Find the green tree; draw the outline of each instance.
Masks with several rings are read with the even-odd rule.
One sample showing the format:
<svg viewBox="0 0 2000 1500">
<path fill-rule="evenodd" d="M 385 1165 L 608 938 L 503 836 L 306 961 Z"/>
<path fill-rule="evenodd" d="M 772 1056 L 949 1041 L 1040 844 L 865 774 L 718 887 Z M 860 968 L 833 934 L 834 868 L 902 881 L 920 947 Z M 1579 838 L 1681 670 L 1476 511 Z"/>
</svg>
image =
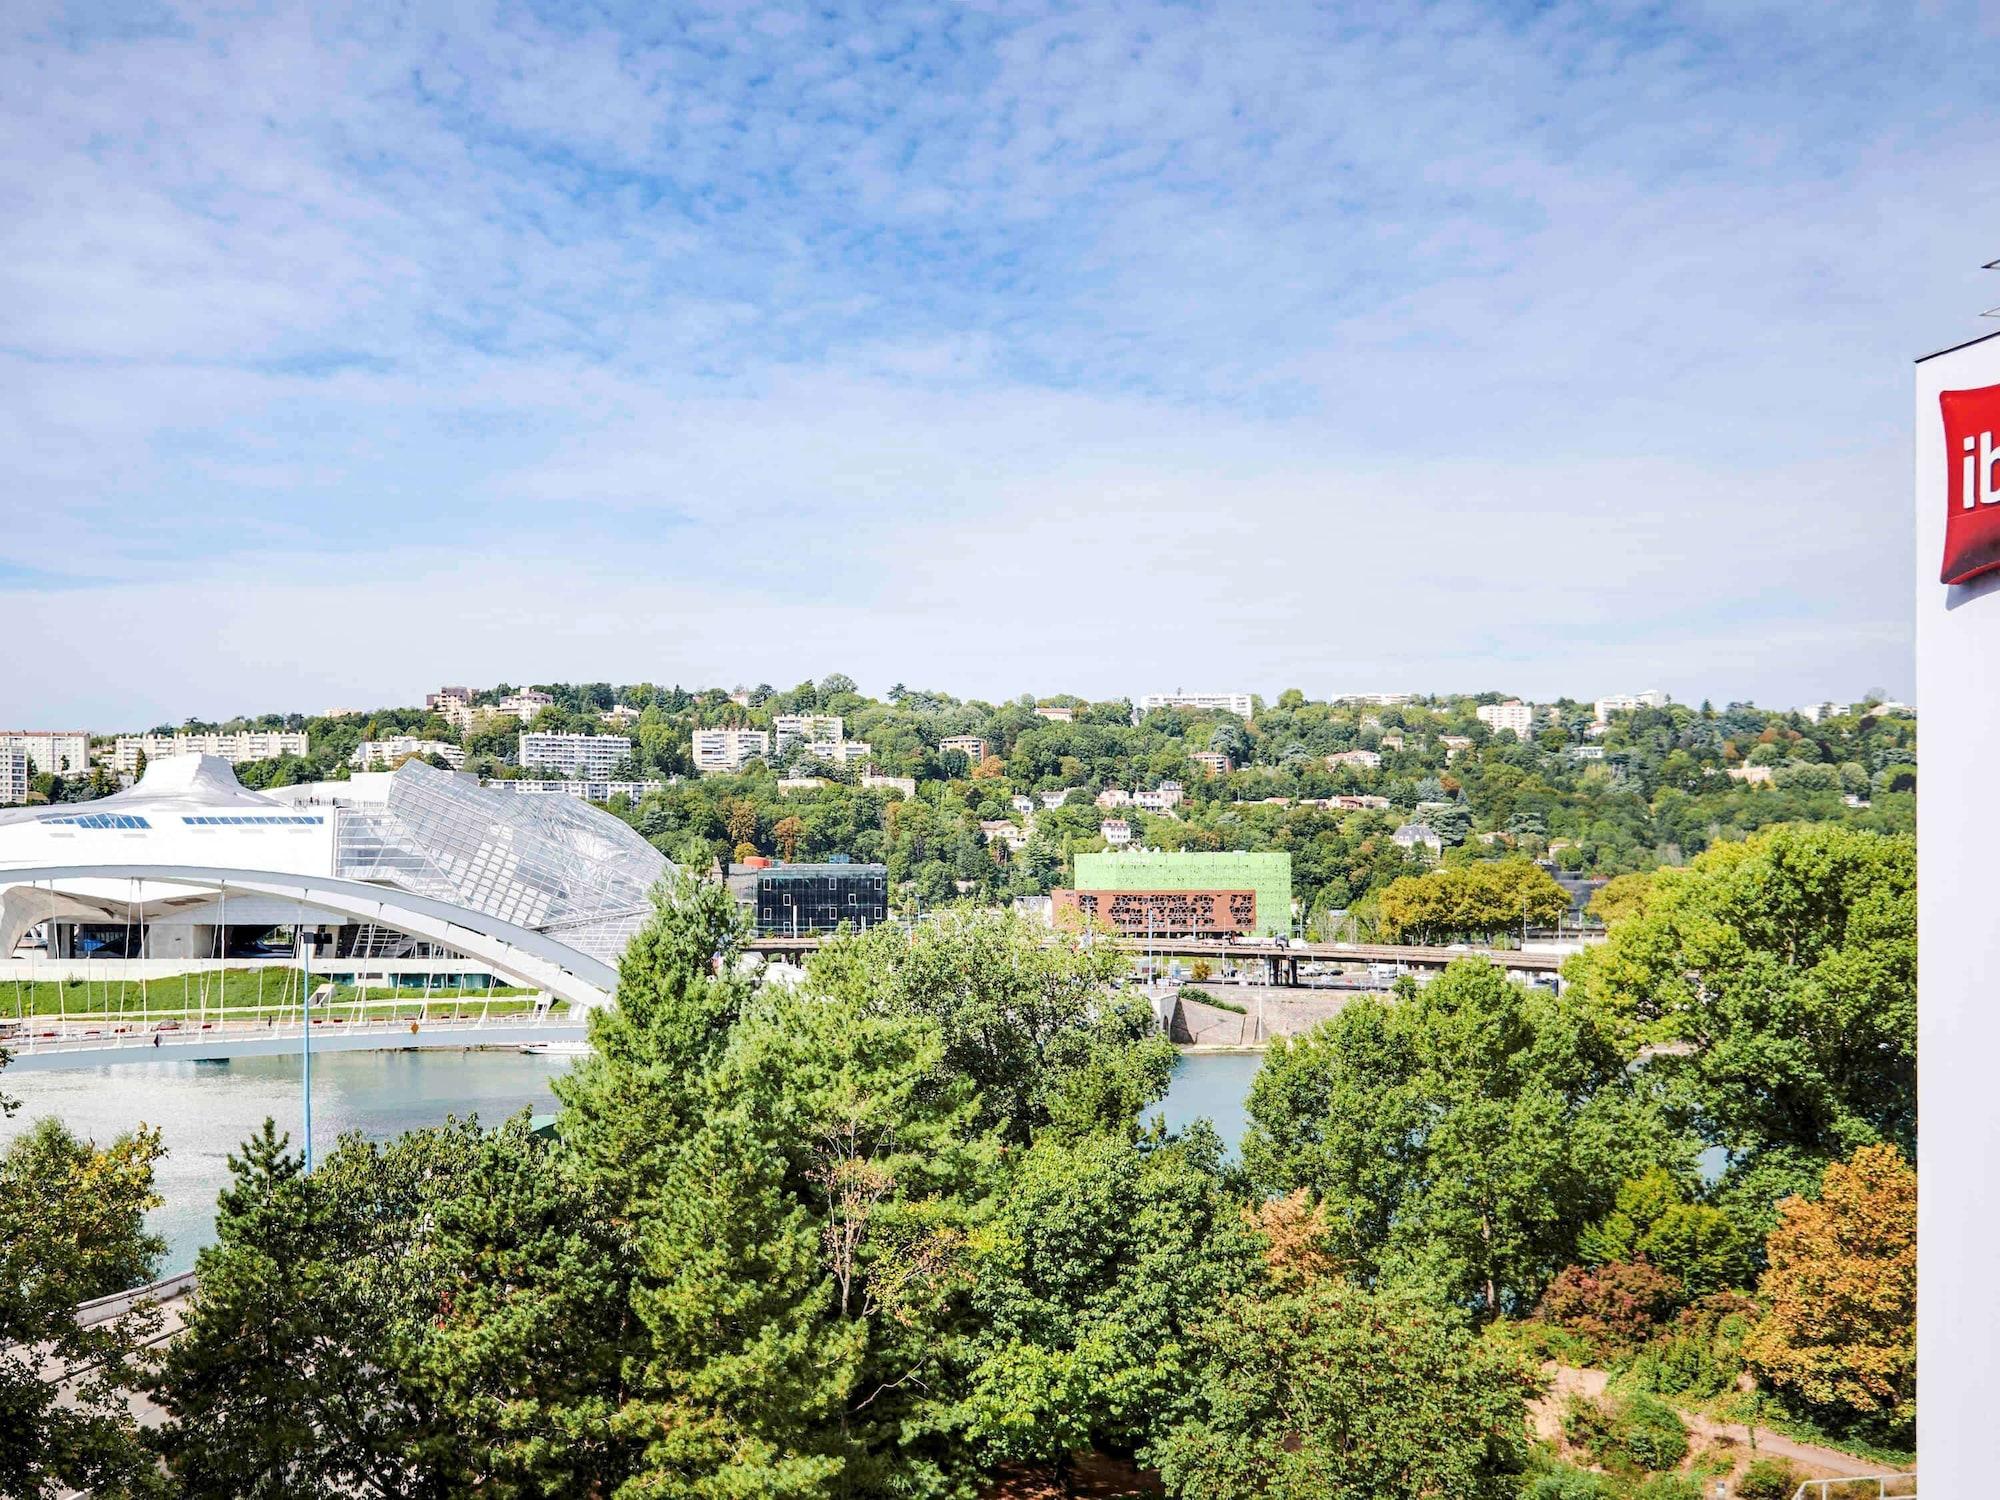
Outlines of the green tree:
<svg viewBox="0 0 2000 1500">
<path fill-rule="evenodd" d="M 1644 1259 L 1679 1279 L 1694 1297 L 1742 1284 L 1750 1271 L 1750 1244 L 1736 1222 L 1722 1210 L 1694 1201 L 1665 1167 L 1655 1167 L 1619 1186 L 1612 1214 L 1585 1229 L 1578 1240 L 1578 1255 L 1587 1266 Z"/>
<path fill-rule="evenodd" d="M 1607 943 L 1578 955 L 1569 974 L 1605 1023 L 1627 1038 L 1662 1044 L 1645 1066 L 1664 1081 L 1710 1143 L 1724 1148 L 1732 1159 L 1722 1195 L 1765 1224 L 1775 1199 L 1812 1186 L 1826 1163 L 1876 1140 L 1913 1150 L 1915 1133 L 1916 967 L 1913 842 L 1829 824 L 1776 827 L 1744 843 L 1718 846 L 1687 867 L 1657 872 L 1641 912 L 1615 926 Z"/>
<path fill-rule="evenodd" d="M 997 1127 L 1010 1144 L 1025 1144 L 1036 1130 L 1052 1125 L 1077 1133 L 1103 1128 L 1134 1130 L 1141 1110 L 1164 1095 L 1175 1057 L 1170 1044 L 1159 1032 L 1147 1001 L 1112 988 L 1127 960 L 1112 946 L 1053 940 L 1046 927 L 1010 912 L 951 909 L 911 930 L 889 927 L 832 942 L 815 956 L 809 972 L 814 992 L 851 1000 L 879 1013 L 918 1016 L 936 1024 L 943 1041 L 942 1070 L 967 1080 L 978 1094 L 980 1125 Z"/>
<path fill-rule="evenodd" d="M 1070 1141 L 1047 1135 L 1021 1156 L 1005 1183 L 991 1224 L 989 1245 L 977 1260 L 971 1306 L 976 1328 L 965 1417 L 968 1434 L 986 1458 L 1062 1466 L 1073 1452 L 1093 1448 L 1142 1455 L 1188 1407 L 1197 1374 L 1191 1331 L 1223 1295 L 1244 1291 L 1260 1280 L 1264 1248 L 1221 1189 L 1219 1138 L 1207 1129 L 1176 1141 L 1135 1142 L 1109 1132 Z"/>
<path fill-rule="evenodd" d="M 139 1314 L 84 1329 L 75 1318 L 76 1304 L 151 1281 L 163 1245 L 144 1229 L 144 1213 L 159 1202 L 153 1187 L 153 1165 L 164 1151 L 158 1133 L 141 1129 L 102 1148 L 76 1138 L 54 1120 L 41 1120 L 0 1153 L 0 1493 L 28 1500 L 84 1488 L 103 1493 L 153 1493 L 152 1465 L 134 1430 L 124 1392 L 136 1375 L 144 1343 L 158 1325 L 156 1315 Z M 71 1382 L 56 1372 L 83 1371 Z"/>
<path fill-rule="evenodd" d="M 1260 1190 L 1280 1193 L 1307 1186 L 1324 1202 L 1347 1255 L 1365 1278 L 1414 1282 L 1488 1314 L 1526 1309 L 1557 1269 L 1573 1259 L 1578 1228 L 1612 1210 L 1616 1183 L 1662 1161 L 1691 1169 L 1689 1145 L 1669 1128 L 1656 1101 L 1635 1087 L 1623 1056 L 1583 1006 L 1517 986 L 1484 961 L 1462 959 L 1420 990 L 1407 985 L 1395 1001 L 1355 1001 L 1304 1037 L 1275 1043 L 1252 1086 L 1243 1161 Z"/>
<path fill-rule="evenodd" d="M 488 1135 L 469 1122 L 412 1132 L 382 1147 L 348 1136 L 310 1179 L 269 1122 L 232 1161 L 233 1181 L 220 1200 L 217 1243 L 200 1254 L 200 1291 L 152 1386 L 169 1419 L 155 1440 L 182 1495 L 530 1495 L 600 1491 L 623 1475 L 630 1446 L 614 1437 L 608 1420 L 618 1381 L 623 1288 L 614 1219 L 520 1118 Z"/>
<path fill-rule="evenodd" d="M 1472 1335 L 1463 1317 L 1409 1291 L 1373 1293 L 1340 1280 L 1322 1280 L 1288 1296 L 1232 1298 L 1201 1326 L 1197 1413 L 1179 1426 L 1157 1450 L 1157 1464 L 1170 1492 L 1187 1500 L 1416 1500 L 1429 1496 L 1510 1497 L 1517 1494 L 1528 1456 L 1525 1404 L 1531 1383 L 1515 1359 Z"/>
</svg>

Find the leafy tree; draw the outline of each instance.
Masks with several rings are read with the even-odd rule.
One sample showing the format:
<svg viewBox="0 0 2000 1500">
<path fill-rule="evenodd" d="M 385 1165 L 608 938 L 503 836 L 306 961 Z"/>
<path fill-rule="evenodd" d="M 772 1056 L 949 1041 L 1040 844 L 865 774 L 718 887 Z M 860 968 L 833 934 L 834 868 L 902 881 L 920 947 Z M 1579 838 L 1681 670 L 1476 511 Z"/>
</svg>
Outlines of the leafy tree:
<svg viewBox="0 0 2000 1500">
<path fill-rule="evenodd" d="M 1678 1181 L 1665 1168 L 1657 1167 L 1620 1185 L 1612 1214 L 1583 1231 L 1578 1243 L 1579 1254 L 1588 1265 L 1644 1259 L 1679 1280 L 1695 1296 L 1741 1284 L 1749 1271 L 1749 1244 L 1734 1220 L 1721 1209 L 1691 1202 Z"/>
<path fill-rule="evenodd" d="M 1586 1010 L 1568 1000 L 1528 991 L 1480 960 L 1462 960 L 1420 990 L 1406 984 L 1397 1001 L 1358 1000 L 1302 1038 L 1275 1043 L 1252 1086 L 1243 1161 L 1260 1189 L 1272 1193 L 1308 1187 L 1325 1205 L 1343 1253 L 1367 1279 L 1412 1280 L 1489 1314 L 1530 1306 L 1556 1270 L 1573 1259 L 1577 1229 L 1613 1209 L 1616 1183 L 1660 1161 L 1686 1161 L 1687 1148 L 1633 1081 L 1621 1055 Z"/>
<path fill-rule="evenodd" d="M 1136 1142 L 1102 1133 L 1073 1141 L 1047 1136 L 1028 1150 L 1011 1172 L 991 1226 L 992 1245 L 978 1260 L 971 1304 L 977 1327 L 965 1418 L 968 1434 L 989 1458 L 1062 1465 L 1072 1452 L 1094 1446 L 1124 1453 L 1143 1452 L 1187 1406 L 1196 1372 L 1190 1328 L 1224 1294 L 1244 1291 L 1258 1280 L 1261 1248 L 1220 1190 L 1220 1140 L 1209 1130 L 1172 1143 Z"/>
<path fill-rule="evenodd" d="M 1780 1205 L 1780 1221 L 1767 1243 L 1768 1267 L 1758 1288 L 1769 1309 L 1745 1341 L 1749 1364 L 1780 1391 L 1810 1411 L 1844 1421 L 1869 1420 L 1892 1432 L 1906 1432 L 1915 1415 L 1916 1175 L 1892 1145 L 1862 1147 L 1849 1161 L 1828 1165 L 1817 1199 L 1791 1198 Z"/>
<path fill-rule="evenodd" d="M 814 957 L 808 974 L 813 991 L 862 1004 L 879 1013 L 918 1016 L 936 1025 L 943 1040 L 942 1070 L 967 1080 L 977 1093 L 979 1124 L 996 1127 L 1010 1144 L 1026 1144 L 1036 1130 L 1052 1125 L 1077 1133 L 1103 1128 L 1134 1130 L 1140 1111 L 1164 1095 L 1175 1057 L 1144 999 L 1111 988 L 1127 961 L 1114 948 L 1052 939 L 1047 928 L 1015 913 L 950 909 L 911 930 L 889 927 L 831 942 Z"/>
<path fill-rule="evenodd" d="M 200 1254 L 200 1291 L 152 1386 L 169 1419 L 156 1440 L 181 1494 L 214 1497 L 254 1494 L 556 1494 L 602 1489 L 625 1471 L 628 1448 L 608 1423 L 618 1382 L 623 1281 L 612 1216 L 519 1118 L 489 1136 L 468 1122 L 412 1132 L 383 1147 L 349 1136 L 310 1179 L 269 1122 L 231 1162 L 234 1179 L 221 1198 L 217 1243 Z"/>
<path fill-rule="evenodd" d="M 1439 942 L 1452 938 L 1517 930 L 1524 921 L 1547 927 L 1568 911 L 1569 899 L 1558 884 L 1540 868 L 1525 860 L 1506 860 L 1447 867 L 1394 881 L 1381 894 L 1379 907 L 1386 939 Z"/>
<path fill-rule="evenodd" d="M 144 1229 L 144 1213 L 159 1202 L 153 1188 L 153 1166 L 164 1150 L 157 1132 L 142 1129 L 101 1148 L 73 1136 L 55 1120 L 40 1120 L 0 1153 L 0 1493 L 29 1500 L 87 1489 L 102 1493 L 151 1494 L 156 1488 L 151 1464 L 133 1428 L 124 1390 L 134 1378 L 144 1345 L 159 1320 L 144 1312 L 88 1328 L 77 1326 L 76 1304 L 151 1281 L 163 1243 Z M 83 1371 L 71 1382 L 60 1373 Z"/>
<path fill-rule="evenodd" d="M 1652 884 L 1651 875 L 1633 873 L 1616 876 L 1599 889 L 1589 904 L 1588 913 L 1610 929 L 1627 920 L 1644 914 Z"/>
<path fill-rule="evenodd" d="M 1681 1304 L 1684 1289 L 1677 1278 L 1641 1260 L 1635 1263 L 1614 1262 L 1590 1268 L 1578 1265 L 1565 1268 L 1546 1288 L 1535 1310 L 1538 1318 L 1589 1340 L 1606 1359 L 1636 1351 Z"/>
<path fill-rule="evenodd" d="M 1157 1450 L 1157 1464 L 1170 1491 L 1189 1500 L 1230 1500 L 1253 1496 L 1281 1500 L 1415 1500 L 1425 1496 L 1512 1497 L 1527 1460 L 1525 1405 L 1530 1380 L 1511 1357 L 1472 1336 L 1463 1317 L 1407 1292 L 1372 1293 L 1340 1280 L 1319 1280 L 1300 1291 L 1268 1298 L 1232 1297 L 1200 1330 L 1202 1369 L 1196 1414 L 1180 1424 Z"/>
<path fill-rule="evenodd" d="M 1809 1185 L 1825 1162 L 1879 1140 L 1911 1150 L 1915 1131 L 1915 976 L 1914 851 L 1911 841 L 1825 825 L 1775 828 L 1749 841 L 1712 849 L 1686 868 L 1658 872 L 1642 913 L 1616 926 L 1608 942 L 1577 957 L 1571 974 L 1595 1009 L 1621 1034 L 1664 1045 L 1646 1066 L 1670 1085 L 1708 1140 L 1731 1153 L 1731 1183 L 1764 1167 L 1758 1212 L 1786 1191 Z"/>
</svg>

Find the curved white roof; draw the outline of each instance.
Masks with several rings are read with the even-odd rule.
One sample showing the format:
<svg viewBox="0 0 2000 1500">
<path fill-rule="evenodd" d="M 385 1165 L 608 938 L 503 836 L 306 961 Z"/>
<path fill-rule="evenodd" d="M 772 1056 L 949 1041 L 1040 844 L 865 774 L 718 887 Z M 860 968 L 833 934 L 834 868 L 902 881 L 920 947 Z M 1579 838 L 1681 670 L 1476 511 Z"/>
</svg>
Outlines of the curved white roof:
<svg viewBox="0 0 2000 1500">
<path fill-rule="evenodd" d="M 278 813 L 287 809 L 278 799 L 241 787 L 231 763 L 223 757 L 195 754 L 167 757 L 149 762 L 139 781 L 131 788 L 85 803 L 56 803 L 0 810 L 0 826 L 67 820 L 83 813 L 185 812 L 199 809 L 262 808 Z M 0 849 L 0 862 L 6 862 L 4 849 Z"/>
</svg>

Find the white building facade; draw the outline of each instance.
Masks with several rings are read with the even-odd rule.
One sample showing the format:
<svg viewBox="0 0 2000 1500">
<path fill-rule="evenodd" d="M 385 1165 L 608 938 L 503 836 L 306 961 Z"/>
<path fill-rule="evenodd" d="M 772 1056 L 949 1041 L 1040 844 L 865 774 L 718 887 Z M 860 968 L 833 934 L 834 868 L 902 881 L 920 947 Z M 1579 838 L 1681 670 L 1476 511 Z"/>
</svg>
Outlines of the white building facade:
<svg viewBox="0 0 2000 1500">
<path fill-rule="evenodd" d="M 1144 695 L 1140 701 L 1141 712 L 1148 712 L 1169 708 L 1184 708 L 1202 711 L 1225 711 L 1247 720 L 1251 718 L 1253 711 L 1253 695 L 1246 693 L 1193 693 L 1178 691 L 1170 693 L 1153 693 Z"/>
<path fill-rule="evenodd" d="M 0 805 L 19 805 L 26 803 L 29 793 L 32 765 L 24 751 L 13 745 L 0 742 Z"/>
<path fill-rule="evenodd" d="M 1647 690 L 1636 694 L 1614 694 L 1600 698 L 1593 704 L 1596 723 L 1608 723 L 1611 714 L 1619 712 L 1629 712 L 1647 708 L 1658 708 L 1666 706 L 1671 700 L 1669 695 L 1659 690 Z"/>
<path fill-rule="evenodd" d="M 463 768 L 465 758 L 463 750 L 456 744 L 401 735 L 378 741 L 363 741 L 349 758 L 349 765 L 358 771 L 390 769 L 411 756 L 427 757 L 435 756 L 445 761 L 453 769 Z"/>
<path fill-rule="evenodd" d="M 692 758 L 697 770 L 703 774 L 720 774 L 738 772 L 752 759 L 768 759 L 770 754 L 770 734 L 763 730 L 722 728 L 694 730 L 692 734 Z"/>
<path fill-rule="evenodd" d="M 13 748 L 22 752 L 30 763 L 33 774 L 77 775 L 89 771 L 89 734 L 83 730 L 56 731 L 12 730 L 0 732 L 0 749 Z"/>
<path fill-rule="evenodd" d="M 1992 335 L 1917 362 L 1914 410 L 1916 697 L 1924 709 L 1923 790 L 1917 806 L 1918 1089 L 1923 1185 L 1918 1200 L 1917 1382 L 1923 1393 L 1917 1420 L 1917 1450 L 1925 1494 L 1947 1496 L 1991 1493 L 1994 1467 L 1988 1438 L 1992 1392 L 2000 1387 L 2000 1303 L 1991 1296 L 1993 1248 L 2000 1231 L 2000 1108 L 1993 1085 L 1993 1058 L 2000 1053 L 2000 1008 L 1992 1003 L 1993 976 L 2000 971 L 2000 923 L 1993 920 L 1992 887 L 2000 869 L 2000 799 L 1993 796 L 1993 747 L 2000 742 L 2000 524 L 2000 335 Z"/>
<path fill-rule="evenodd" d="M 1510 700 L 1504 703 L 1481 705 L 1475 709 L 1475 717 L 1495 732 L 1505 729 L 1513 730 L 1519 738 L 1526 739 L 1531 735 L 1535 716 L 1535 708 L 1518 700 Z"/>
<path fill-rule="evenodd" d="M 518 765 L 525 770 L 536 768 L 563 773 L 566 778 L 605 779 L 619 766 L 631 758 L 633 741 L 627 736 L 545 732 L 524 732 L 519 735 Z"/>
<path fill-rule="evenodd" d="M 302 732 L 274 731 L 243 731 L 226 733 L 206 732 L 120 736 L 115 742 L 112 757 L 114 768 L 127 776 L 137 773 L 141 756 L 148 762 L 188 755 L 214 756 L 236 765 L 289 755 L 303 757 L 309 753 L 308 736 Z"/>
</svg>

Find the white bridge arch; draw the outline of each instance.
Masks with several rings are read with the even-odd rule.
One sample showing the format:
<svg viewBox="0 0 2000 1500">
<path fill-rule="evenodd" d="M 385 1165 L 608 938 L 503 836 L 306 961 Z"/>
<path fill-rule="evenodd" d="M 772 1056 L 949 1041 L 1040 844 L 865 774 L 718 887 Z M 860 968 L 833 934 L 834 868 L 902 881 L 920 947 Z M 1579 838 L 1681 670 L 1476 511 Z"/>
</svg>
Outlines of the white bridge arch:
<svg viewBox="0 0 2000 1500">
<path fill-rule="evenodd" d="M 132 904 L 127 898 L 98 891 L 119 882 L 152 888 L 141 905 L 175 901 L 176 897 L 213 894 L 256 896 L 293 903 L 297 908 L 380 924 L 457 951 L 490 967 L 496 975 L 573 1004 L 608 1005 L 616 986 L 616 967 L 570 947 L 541 932 L 447 902 L 394 887 L 336 877 L 197 865 L 104 863 L 0 868 L 0 954 L 12 953 L 28 929 L 43 921 Z M 77 890 L 84 883 L 99 890 Z"/>
</svg>

